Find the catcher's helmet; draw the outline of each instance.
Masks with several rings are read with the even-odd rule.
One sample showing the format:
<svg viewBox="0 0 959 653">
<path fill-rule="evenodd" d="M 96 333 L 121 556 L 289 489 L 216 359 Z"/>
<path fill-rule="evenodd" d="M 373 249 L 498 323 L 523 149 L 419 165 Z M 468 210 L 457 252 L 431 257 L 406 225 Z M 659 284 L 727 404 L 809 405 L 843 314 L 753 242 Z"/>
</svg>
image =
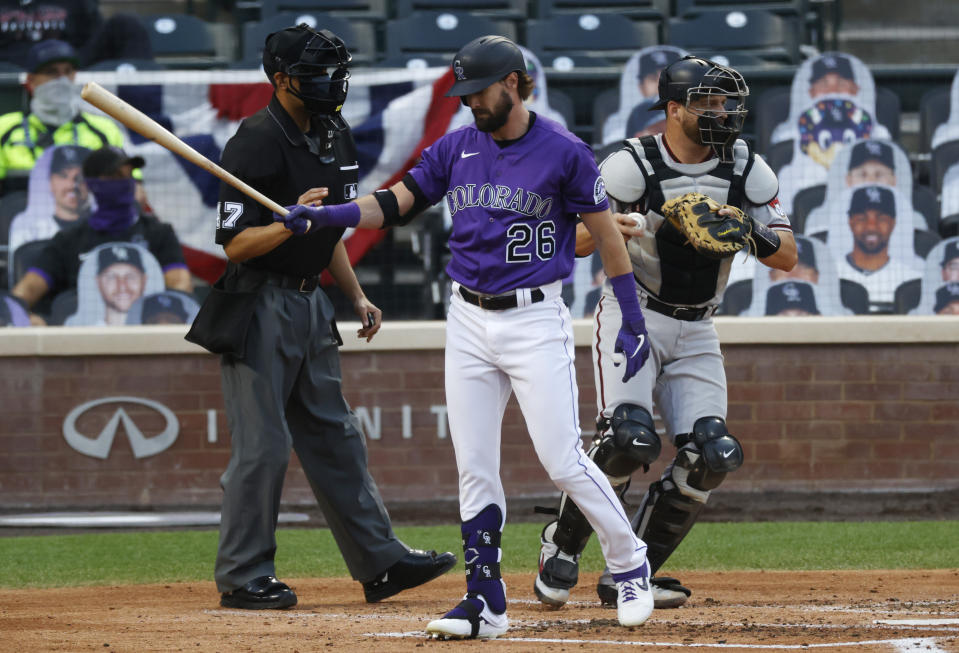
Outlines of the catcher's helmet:
<svg viewBox="0 0 959 653">
<path fill-rule="evenodd" d="M 329 116 L 340 112 L 348 91 L 349 66 L 352 57 L 343 41 L 329 30 L 316 31 L 304 23 L 267 35 L 263 52 L 263 69 L 272 82 L 274 72 L 283 72 L 299 80 L 298 89 L 290 89 L 291 93 L 303 101 L 305 107 L 312 114 Z"/>
<path fill-rule="evenodd" d="M 459 97 L 479 92 L 513 72 L 527 72 L 526 62 L 519 47 L 505 36 L 488 35 L 474 39 L 462 47 L 454 57 L 452 67 L 456 80 L 454 84 L 446 94 L 447 97 Z"/>
<path fill-rule="evenodd" d="M 722 160 L 729 160 L 731 147 L 742 130 L 746 115 L 745 99 L 749 94 L 749 90 L 741 74 L 733 69 L 699 57 L 688 56 L 669 65 L 662 71 L 659 81 L 659 100 L 650 110 L 664 109 L 670 101 L 678 102 L 699 117 L 699 126 L 702 143 L 711 147 Z M 709 104 L 709 108 L 689 106 L 691 102 L 695 103 L 711 96 L 725 96 L 721 110 L 717 105 Z"/>
</svg>

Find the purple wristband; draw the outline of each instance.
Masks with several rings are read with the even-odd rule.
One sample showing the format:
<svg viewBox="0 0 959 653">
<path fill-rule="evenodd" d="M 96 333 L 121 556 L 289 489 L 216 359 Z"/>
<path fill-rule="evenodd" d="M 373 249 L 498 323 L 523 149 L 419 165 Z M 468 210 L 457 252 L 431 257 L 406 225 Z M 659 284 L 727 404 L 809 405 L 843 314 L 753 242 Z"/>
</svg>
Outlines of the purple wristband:
<svg viewBox="0 0 959 653">
<path fill-rule="evenodd" d="M 637 295 L 635 280 L 632 273 L 625 273 L 608 279 L 611 284 L 615 295 L 619 304 L 624 321 L 628 322 L 644 319 Z"/>
<path fill-rule="evenodd" d="M 322 223 L 328 226 L 345 227 L 355 227 L 359 224 L 361 217 L 361 210 L 356 202 L 349 202 L 344 204 L 324 206 L 317 210 L 322 211 Z"/>
</svg>

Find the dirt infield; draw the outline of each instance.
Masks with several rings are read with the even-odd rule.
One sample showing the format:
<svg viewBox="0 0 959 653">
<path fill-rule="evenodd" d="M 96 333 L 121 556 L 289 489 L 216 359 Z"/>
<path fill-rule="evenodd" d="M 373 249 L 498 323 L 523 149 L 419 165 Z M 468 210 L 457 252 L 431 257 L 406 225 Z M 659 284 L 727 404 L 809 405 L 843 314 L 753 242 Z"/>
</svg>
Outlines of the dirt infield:
<svg viewBox="0 0 959 653">
<path fill-rule="evenodd" d="M 796 650 L 809 649 L 855 651 L 959 651 L 959 570 L 921 571 L 755 572 L 690 572 L 680 576 L 695 592 L 690 602 L 681 609 L 656 611 L 644 627 L 625 630 L 616 624 L 614 611 L 597 606 L 592 588 L 597 575 L 585 575 L 570 604 L 559 611 L 545 611 L 532 597 L 532 575 L 509 575 L 511 629 L 502 639 L 485 642 L 444 642 L 425 640 L 424 625 L 450 608 L 463 590 L 462 574 L 451 573 L 425 587 L 410 591 L 374 606 L 364 603 L 359 585 L 346 579 L 290 580 L 301 600 L 294 610 L 253 612 L 219 609 L 213 583 L 8 591 L 0 611 L 0 625 L 5 649 L 16 651 L 321 651 L 442 651 L 478 647 L 485 651 L 601 651 L 650 649 Z"/>
</svg>

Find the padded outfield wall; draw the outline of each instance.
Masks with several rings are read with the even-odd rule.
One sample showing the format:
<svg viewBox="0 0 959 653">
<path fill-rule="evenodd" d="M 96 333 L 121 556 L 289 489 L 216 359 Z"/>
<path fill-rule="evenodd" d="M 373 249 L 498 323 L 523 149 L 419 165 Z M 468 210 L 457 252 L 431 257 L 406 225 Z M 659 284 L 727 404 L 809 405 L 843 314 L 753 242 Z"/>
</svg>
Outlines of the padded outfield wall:
<svg viewBox="0 0 959 653">
<path fill-rule="evenodd" d="M 745 447 L 746 465 L 724 483 L 723 491 L 762 495 L 778 492 L 913 492 L 957 489 L 959 481 L 959 318 L 885 316 L 864 318 L 717 318 L 729 382 L 729 425 Z M 221 496 L 218 480 L 229 458 L 229 436 L 222 404 L 218 359 L 183 341 L 183 327 L 131 327 L 106 330 L 94 328 L 3 329 L 0 341 L 0 509 L 215 507 Z M 372 344 L 349 341 L 342 351 L 345 393 L 366 429 L 372 472 L 390 505 L 454 499 L 457 491 L 454 457 L 445 417 L 442 322 L 387 323 Z M 502 474 L 509 498 L 551 495 L 552 486 L 536 460 L 514 399 L 504 419 Z M 585 439 L 592 435 L 595 395 L 589 348 L 590 321 L 576 321 L 581 423 Z M 314 501 L 299 465 L 293 462 L 283 500 L 290 505 L 312 505 Z M 659 473 L 673 450 L 668 444 L 652 473 Z M 356 325 L 342 324 L 341 333 L 354 334 Z"/>
</svg>

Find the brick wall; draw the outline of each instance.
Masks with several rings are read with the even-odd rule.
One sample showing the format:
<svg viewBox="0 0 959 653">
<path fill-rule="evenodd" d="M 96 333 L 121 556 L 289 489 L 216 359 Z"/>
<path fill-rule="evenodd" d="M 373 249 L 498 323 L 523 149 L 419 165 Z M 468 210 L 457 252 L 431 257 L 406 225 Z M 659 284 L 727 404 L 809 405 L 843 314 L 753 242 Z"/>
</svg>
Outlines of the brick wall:
<svg viewBox="0 0 959 653">
<path fill-rule="evenodd" d="M 0 357 L 0 509 L 32 508 L 218 505 L 220 498 L 218 478 L 230 457 L 217 358 L 186 353 L 130 356 L 77 355 Z M 723 488 L 745 491 L 851 489 L 955 488 L 959 449 L 959 343 L 724 345 L 729 387 L 729 425 L 746 449 L 745 467 L 728 478 Z M 384 496 L 394 501 L 456 496 L 456 475 L 452 446 L 445 427 L 442 350 L 342 352 L 346 396 L 368 426 L 371 468 Z M 76 419 L 76 431 L 88 438 L 116 431 L 106 459 L 84 455 L 71 448 L 63 434 L 64 418 L 81 403 L 113 396 L 130 396 L 158 402 L 172 411 L 181 430 L 174 444 L 155 455 L 136 458 L 124 428 L 106 429 L 120 407 L 146 438 L 163 431 L 165 417 L 151 408 L 135 404 L 107 404 L 91 408 Z M 551 486 L 533 454 L 521 414 L 513 400 L 503 421 L 502 476 L 510 497 L 550 493 Z M 583 432 L 591 432 L 595 398 L 588 349 L 579 347 L 577 357 Z M 312 503 L 311 493 L 299 468 L 294 462 L 287 482 L 285 502 Z M 670 460 L 673 449 L 667 444 L 655 474 Z"/>
</svg>

